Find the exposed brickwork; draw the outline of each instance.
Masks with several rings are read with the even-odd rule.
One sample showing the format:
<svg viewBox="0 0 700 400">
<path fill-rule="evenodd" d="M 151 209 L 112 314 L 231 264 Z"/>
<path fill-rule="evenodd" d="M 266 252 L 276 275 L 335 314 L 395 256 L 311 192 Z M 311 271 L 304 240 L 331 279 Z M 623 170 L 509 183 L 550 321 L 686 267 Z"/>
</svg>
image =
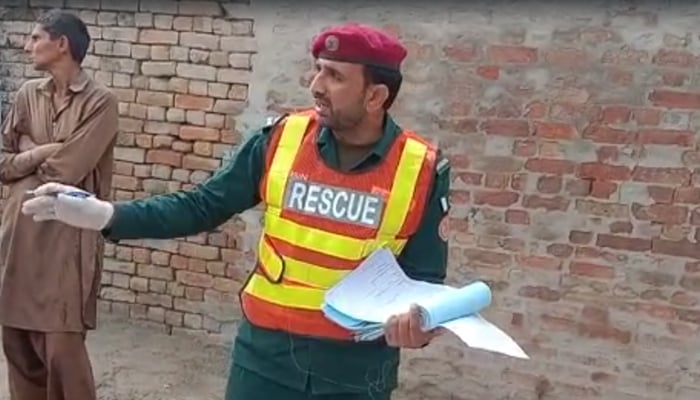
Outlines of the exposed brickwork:
<svg viewBox="0 0 700 400">
<path fill-rule="evenodd" d="M 93 41 L 84 67 L 98 80 L 111 87 L 120 99 L 121 130 L 115 154 L 114 198 L 119 200 L 138 198 L 179 189 L 186 189 L 206 179 L 240 140 L 235 118 L 245 107 L 251 70 L 251 57 L 256 51 L 252 19 L 236 16 L 236 7 L 246 8 L 245 3 L 197 1 L 67 1 L 49 2 L 78 13 L 89 26 Z M 242 226 L 230 223 L 215 232 L 180 240 L 163 241 L 127 242 L 108 246 L 102 293 L 105 309 L 167 325 L 168 329 L 231 334 L 237 315 L 237 292 L 246 273 L 232 266 L 241 258 L 236 250 L 236 233 Z M 37 75 L 23 61 L 21 48 L 24 36 L 33 28 L 31 22 L 45 4 L 33 4 L 30 9 L 25 1 L 2 9 L 2 83 L 5 97 L 17 89 L 24 78 Z"/>
<path fill-rule="evenodd" d="M 415 5 L 391 10 L 351 2 L 314 12 L 286 3 L 280 6 L 143 0 L 102 2 L 100 11 L 81 11 L 97 39 L 87 65 L 97 78 L 110 84 L 122 99 L 122 125 L 114 196 L 132 198 L 189 187 L 207 177 L 227 151 L 240 142 L 244 127 L 260 125 L 269 111 L 308 104 L 308 40 L 319 28 L 348 17 L 379 23 L 403 35 L 410 50 L 404 90 L 395 111 L 400 122 L 439 141 L 453 162 L 451 282 L 456 284 L 477 278 L 489 280 L 495 292 L 495 305 L 484 314 L 523 343 L 534 359 L 525 363 L 465 348 L 448 338 L 425 350 L 407 354 L 403 368 L 404 386 L 401 398 L 412 399 L 696 399 L 700 393 L 697 352 L 700 323 L 700 208 L 698 129 L 700 125 L 700 51 L 692 9 L 598 8 L 530 2 L 500 7 Z M 157 322 L 179 331 L 219 333 L 228 338 L 238 314 L 237 291 L 254 259 L 254 246 L 259 227 L 259 213 L 252 210 L 213 232 L 182 240 L 126 242 L 109 248 L 103 298 L 110 310 Z M 31 71 L 24 66 L 17 50 L 34 14 L 18 8 L 4 7 L 0 29 L 2 90 L 10 94 Z M 66 2 L 71 5 L 96 8 L 91 1 Z"/>
</svg>

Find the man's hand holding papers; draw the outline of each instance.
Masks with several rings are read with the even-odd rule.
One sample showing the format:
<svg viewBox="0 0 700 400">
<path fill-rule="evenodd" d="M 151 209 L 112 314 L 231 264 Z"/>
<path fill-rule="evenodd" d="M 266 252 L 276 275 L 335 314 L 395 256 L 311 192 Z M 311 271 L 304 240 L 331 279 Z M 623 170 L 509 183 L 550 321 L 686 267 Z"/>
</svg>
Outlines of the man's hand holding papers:
<svg viewBox="0 0 700 400">
<path fill-rule="evenodd" d="M 385 327 L 385 338 L 388 345 L 393 347 L 408 348 L 419 348 L 423 347 L 436 337 L 444 333 L 444 329 L 439 327 L 431 330 L 425 331 L 423 328 L 424 323 L 419 306 L 412 304 L 409 312 L 391 316 L 388 320 Z"/>
<path fill-rule="evenodd" d="M 522 349 L 505 333 L 478 314 L 492 302 L 490 288 L 482 282 L 475 282 L 460 288 L 413 280 L 406 276 L 391 252 L 386 249 L 380 249 L 368 257 L 359 267 L 348 274 L 327 292 L 323 306 L 323 311 L 329 319 L 352 331 L 357 341 L 374 340 L 384 336 L 390 346 L 410 348 L 422 347 L 443 330 L 451 331 L 469 346 L 521 358 L 529 358 Z"/>
</svg>

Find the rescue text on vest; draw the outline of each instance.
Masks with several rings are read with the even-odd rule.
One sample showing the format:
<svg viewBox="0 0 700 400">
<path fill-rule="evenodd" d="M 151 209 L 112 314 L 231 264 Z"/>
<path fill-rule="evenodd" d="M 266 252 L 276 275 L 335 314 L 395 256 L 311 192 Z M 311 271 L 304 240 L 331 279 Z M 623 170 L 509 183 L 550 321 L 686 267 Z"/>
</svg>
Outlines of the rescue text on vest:
<svg viewBox="0 0 700 400">
<path fill-rule="evenodd" d="M 380 196 L 370 193 L 355 191 L 343 188 L 319 184 L 290 177 L 286 187 L 284 199 L 284 207 L 298 212 L 333 220 L 358 224 L 375 228 L 379 226 L 384 205 L 384 199 Z"/>
</svg>

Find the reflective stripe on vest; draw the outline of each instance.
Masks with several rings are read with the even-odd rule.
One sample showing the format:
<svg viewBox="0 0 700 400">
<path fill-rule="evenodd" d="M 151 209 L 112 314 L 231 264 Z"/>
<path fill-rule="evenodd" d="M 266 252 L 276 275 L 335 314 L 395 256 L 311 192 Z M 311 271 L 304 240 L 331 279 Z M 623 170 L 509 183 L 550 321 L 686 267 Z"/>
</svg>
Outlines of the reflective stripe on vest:
<svg viewBox="0 0 700 400">
<path fill-rule="evenodd" d="M 351 184 L 343 186 L 342 181 L 356 182 L 364 173 L 348 175 L 332 172 L 323 165 L 316 168 L 294 167 L 309 160 L 300 160 L 300 154 L 313 155 L 308 146 L 316 146 L 314 129 L 310 129 L 311 115 L 295 114 L 287 118 L 268 168 L 261 191 L 266 207 L 263 232 L 258 248 L 259 270 L 252 274 L 243 291 L 244 309 L 248 318 L 254 323 L 270 325 L 275 318 L 289 318 L 289 326 L 266 326 L 299 333 L 333 337 L 348 337 L 328 321 L 322 321 L 321 308 L 326 290 L 335 284 L 372 252 L 381 247 L 388 247 L 397 255 L 407 243 L 401 233 L 410 217 L 414 218 L 423 208 L 423 204 L 417 204 L 414 192 L 427 189 L 426 176 L 431 176 L 434 165 L 425 160 L 434 160 L 434 152 L 426 143 L 409 136 L 402 138 L 404 147 L 393 149 L 394 158 L 377 167 L 378 171 L 366 173 L 369 179 L 373 179 L 372 173 L 381 173 L 386 182 L 371 186 L 371 190 L 359 190 Z M 293 319 L 293 309 L 304 310 L 303 318 Z M 319 156 L 313 156 L 317 162 L 322 163 Z M 366 180 L 361 186 L 369 186 Z"/>
</svg>

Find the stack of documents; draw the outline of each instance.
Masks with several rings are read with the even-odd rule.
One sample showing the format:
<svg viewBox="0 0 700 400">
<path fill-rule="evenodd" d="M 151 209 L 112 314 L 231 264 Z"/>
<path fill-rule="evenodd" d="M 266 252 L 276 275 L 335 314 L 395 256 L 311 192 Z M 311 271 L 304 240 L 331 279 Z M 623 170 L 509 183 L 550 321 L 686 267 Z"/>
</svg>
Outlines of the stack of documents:
<svg viewBox="0 0 700 400">
<path fill-rule="evenodd" d="M 413 280 L 408 277 L 400 267 L 393 254 L 387 249 L 380 249 L 371 255 L 356 269 L 351 272 L 327 292 L 323 306 L 323 310 L 326 316 L 338 324 L 354 332 L 357 341 L 374 340 L 384 335 L 384 323 L 393 315 L 408 312 L 412 303 L 419 307 L 423 327 L 426 331 L 441 327 L 451 331 L 469 346 L 500 353 L 519 358 L 529 358 L 511 337 L 479 315 L 480 311 L 491 304 L 491 293 L 489 287 L 481 281 L 459 288 Z"/>
</svg>

